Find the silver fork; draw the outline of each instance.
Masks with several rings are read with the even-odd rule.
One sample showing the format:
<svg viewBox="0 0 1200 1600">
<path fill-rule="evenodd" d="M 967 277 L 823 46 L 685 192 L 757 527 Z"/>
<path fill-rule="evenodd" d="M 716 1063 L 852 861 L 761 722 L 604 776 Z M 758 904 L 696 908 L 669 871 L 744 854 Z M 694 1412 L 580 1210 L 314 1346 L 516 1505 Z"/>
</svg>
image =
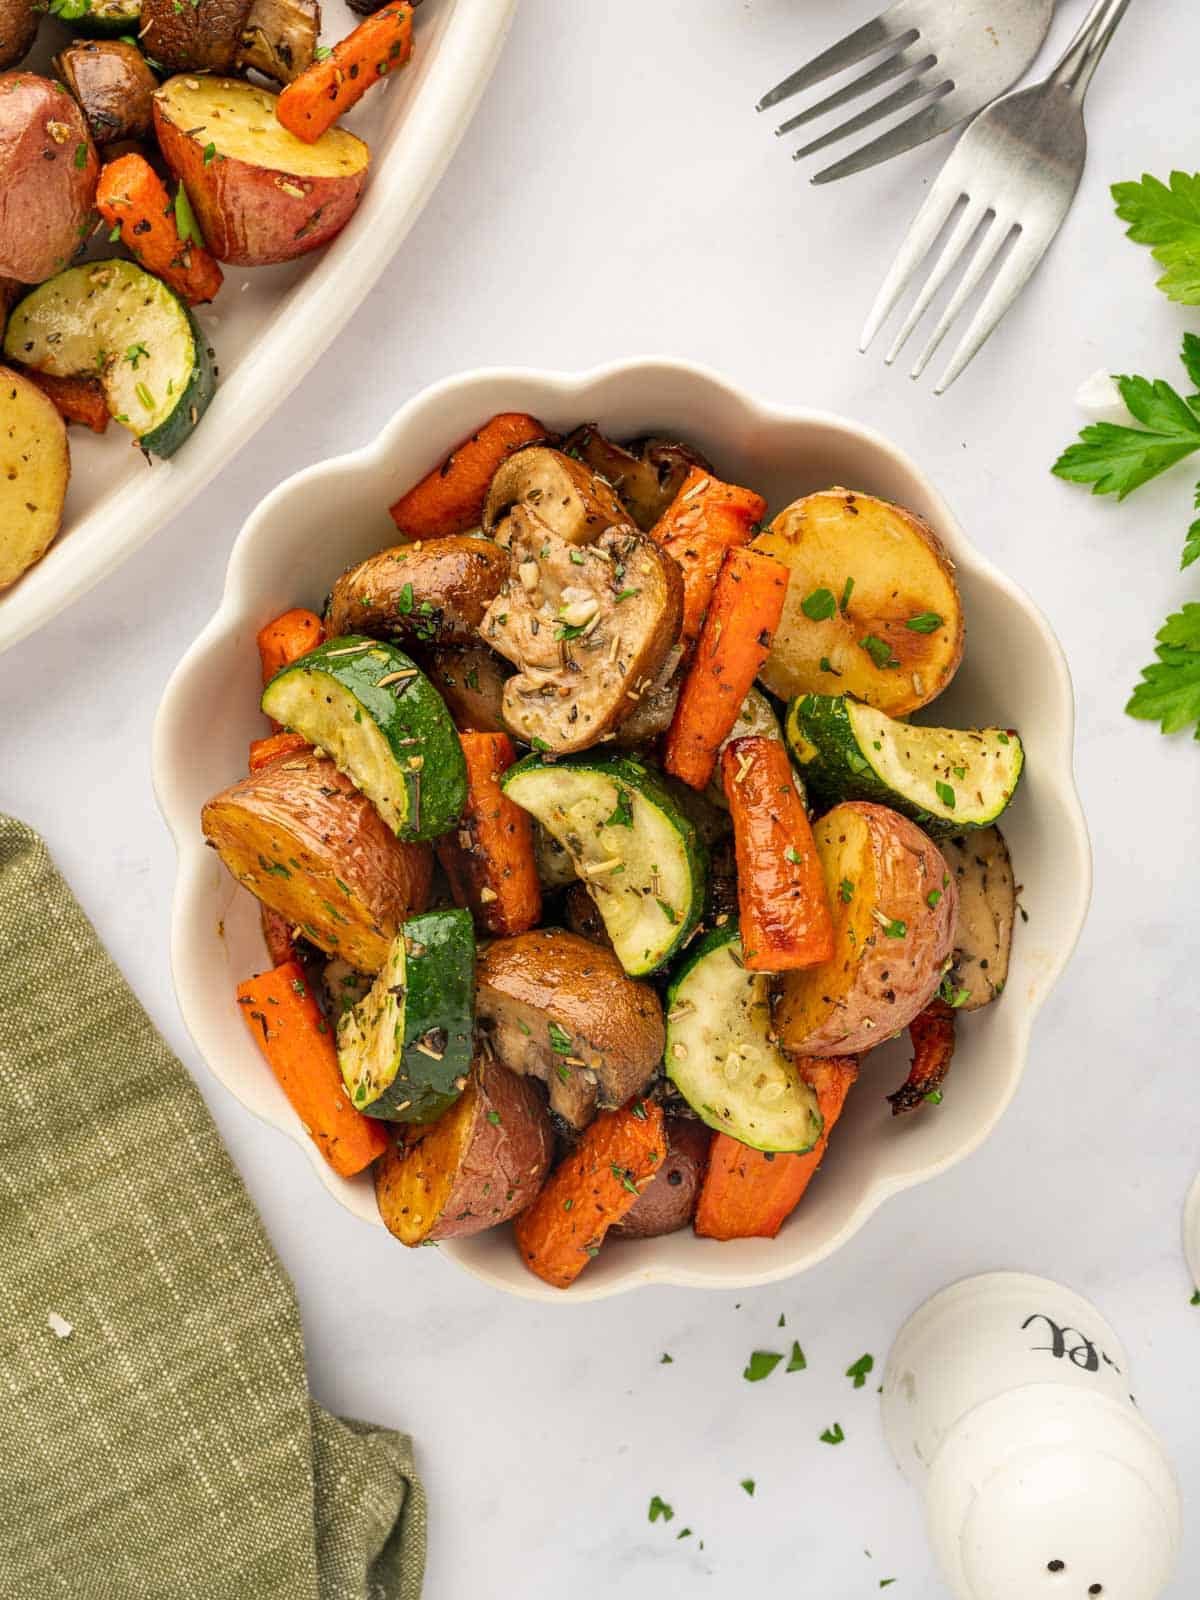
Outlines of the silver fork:
<svg viewBox="0 0 1200 1600">
<path fill-rule="evenodd" d="M 956 210 L 959 216 L 884 360 L 890 365 L 970 246 L 966 267 L 910 374 L 918 379 L 971 295 L 977 290 L 1007 244 L 1011 245 L 934 392 L 940 395 L 951 385 L 986 341 L 1039 264 L 1066 217 L 1082 176 L 1087 150 L 1082 105 L 1093 74 L 1131 0 L 1097 0 L 1059 63 L 1045 79 L 999 98 L 974 120 L 945 164 L 908 233 L 876 299 L 859 342 L 865 352 Z"/>
<path fill-rule="evenodd" d="M 794 159 L 802 159 L 909 106 L 917 107 L 908 118 L 814 176 L 811 182 L 824 183 L 856 173 L 904 152 L 968 119 L 1020 78 L 1036 56 L 1047 33 L 1055 0 L 897 0 L 896 4 L 788 76 L 757 103 L 760 112 L 871 57 L 883 58 L 853 81 L 788 119 L 775 131 L 782 136 L 899 78 L 899 86 L 850 118 L 796 150 Z"/>
</svg>

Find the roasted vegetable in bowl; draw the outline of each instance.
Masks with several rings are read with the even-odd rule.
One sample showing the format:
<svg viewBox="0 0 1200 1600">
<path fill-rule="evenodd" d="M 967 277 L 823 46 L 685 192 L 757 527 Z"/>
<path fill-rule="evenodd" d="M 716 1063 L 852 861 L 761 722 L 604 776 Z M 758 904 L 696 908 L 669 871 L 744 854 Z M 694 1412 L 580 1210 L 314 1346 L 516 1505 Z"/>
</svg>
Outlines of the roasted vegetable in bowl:
<svg viewBox="0 0 1200 1600">
<path fill-rule="evenodd" d="M 886 1097 L 898 1120 L 929 1117 L 952 1086 L 956 1033 L 1003 992 L 1016 903 L 1011 864 L 996 823 L 1018 792 L 1025 752 L 1013 728 L 952 728 L 946 718 L 912 716 L 954 676 L 963 648 L 963 600 L 935 533 L 904 509 L 844 487 L 805 497 L 775 517 L 753 488 L 724 481 L 684 443 L 648 447 L 510 412 L 490 419 L 391 507 L 402 539 L 333 579 L 323 617 L 304 607 L 264 621 L 258 637 L 270 732 L 251 746 L 250 772 L 204 808 L 205 835 L 232 872 L 266 907 L 267 990 L 324 967 L 315 1022 L 322 1044 L 285 1054 L 261 1027 L 259 1041 L 317 1136 L 336 1125 L 345 1160 L 375 1165 L 376 1200 L 388 1228 L 410 1247 L 511 1225 L 515 1250 L 544 1282 L 567 1289 L 599 1251 L 689 1228 L 708 1240 L 774 1237 L 801 1203 L 829 1149 L 852 1137 L 838 1126 L 849 1094 Z M 914 1055 L 904 1083 L 874 1059 L 879 1046 L 908 1032 Z"/>
</svg>

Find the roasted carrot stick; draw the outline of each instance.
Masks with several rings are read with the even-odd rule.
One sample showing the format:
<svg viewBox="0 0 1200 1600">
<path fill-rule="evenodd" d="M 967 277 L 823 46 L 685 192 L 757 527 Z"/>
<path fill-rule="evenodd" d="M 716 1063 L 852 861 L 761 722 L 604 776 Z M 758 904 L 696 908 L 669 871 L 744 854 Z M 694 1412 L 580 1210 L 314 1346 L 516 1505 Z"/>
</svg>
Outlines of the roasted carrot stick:
<svg viewBox="0 0 1200 1600">
<path fill-rule="evenodd" d="M 29 368 L 20 368 L 21 372 L 47 395 L 66 421 L 78 423 L 98 434 L 104 434 L 109 420 L 109 411 L 98 379 L 84 376 L 59 376 L 41 373 Z"/>
<path fill-rule="evenodd" d="M 742 702 L 769 653 L 787 591 L 789 569 L 776 559 L 737 547 L 726 554 L 665 742 L 664 767 L 696 790 L 704 789 L 711 777 L 719 747 L 734 727 Z"/>
<path fill-rule="evenodd" d="M 775 972 L 814 966 L 831 959 L 834 950 L 833 927 L 824 876 L 806 811 L 797 791 L 786 749 L 776 740 L 758 735 L 731 740 L 722 755 L 722 780 L 734 830 L 740 924 L 744 965 L 752 970 Z"/>
<path fill-rule="evenodd" d="M 262 666 L 262 679 L 265 686 L 279 670 L 325 641 L 324 628 L 320 618 L 313 612 L 299 608 L 283 613 L 264 626 L 256 635 Z"/>
<path fill-rule="evenodd" d="M 388 1137 L 382 1125 L 358 1112 L 347 1097 L 338 1064 L 332 1027 L 324 1018 L 297 962 L 289 961 L 238 985 L 237 996 L 245 1021 L 297 1115 L 333 1170 L 345 1178 L 363 1170 L 387 1149 Z"/>
<path fill-rule="evenodd" d="M 531 1205 L 517 1217 L 514 1230 L 519 1251 L 530 1270 L 554 1286 L 567 1289 L 599 1249 L 610 1226 L 622 1219 L 654 1177 L 668 1146 L 661 1109 L 656 1103 L 635 1098 L 618 1110 L 600 1113 L 584 1133 L 574 1151 L 563 1160 Z"/>
<path fill-rule="evenodd" d="M 652 535 L 678 561 L 684 580 L 684 612 L 682 639 L 689 649 L 699 636 L 726 550 L 747 544 L 766 509 L 766 500 L 749 490 L 722 482 L 700 468 L 692 468 L 674 500 L 652 530 Z"/>
<path fill-rule="evenodd" d="M 437 853 L 448 878 L 456 905 L 469 908 L 488 933 L 499 935 L 518 934 L 536 926 L 541 918 L 541 897 L 530 815 L 503 793 L 498 779 L 517 758 L 511 740 L 503 733 L 461 732 L 459 736 L 466 760 L 468 787 L 466 808 L 455 832 L 438 842 Z"/>
<path fill-rule="evenodd" d="M 723 1132 L 715 1135 L 694 1221 L 696 1234 L 722 1240 L 747 1237 L 775 1237 L 787 1216 L 795 1209 L 823 1158 L 831 1130 L 839 1118 L 848 1092 L 857 1077 L 857 1060 L 852 1057 L 807 1059 L 800 1063 L 801 1072 L 816 1093 L 825 1128 L 811 1152 L 770 1154 L 748 1148 Z"/>
<path fill-rule="evenodd" d="M 902 1115 L 917 1109 L 930 1098 L 939 1099 L 941 1086 L 950 1068 L 956 1045 L 956 1012 L 941 999 L 935 999 L 909 1025 L 909 1034 L 914 1053 L 909 1074 L 904 1084 L 888 1097 L 894 1115 Z"/>
<path fill-rule="evenodd" d="M 310 748 L 306 740 L 298 734 L 287 732 L 279 732 L 268 737 L 252 741 L 249 748 L 248 769 L 251 773 L 256 772 L 283 756 L 305 751 Z"/>
<path fill-rule="evenodd" d="M 547 429 L 534 417 L 521 413 L 500 413 L 489 420 L 477 432 L 459 444 L 442 463 L 397 500 L 389 510 L 398 527 L 411 539 L 429 539 L 465 533 L 479 525 L 491 479 L 506 458 L 524 445 L 547 438 Z"/>
<path fill-rule="evenodd" d="M 158 277 L 191 306 L 214 299 L 223 281 L 222 270 L 203 244 L 194 239 L 182 240 L 177 225 L 175 207 L 158 175 L 141 154 L 129 153 L 102 167 L 96 191 L 95 207 L 111 228 L 119 228 L 121 240 L 145 269 Z"/>
<path fill-rule="evenodd" d="M 398 0 L 373 13 L 336 44 L 327 56 L 315 62 L 283 89 L 276 103 L 277 120 L 300 140 L 312 144 L 336 122 L 342 113 L 351 108 L 375 82 L 406 65 L 412 53 L 413 6 Z"/>
</svg>

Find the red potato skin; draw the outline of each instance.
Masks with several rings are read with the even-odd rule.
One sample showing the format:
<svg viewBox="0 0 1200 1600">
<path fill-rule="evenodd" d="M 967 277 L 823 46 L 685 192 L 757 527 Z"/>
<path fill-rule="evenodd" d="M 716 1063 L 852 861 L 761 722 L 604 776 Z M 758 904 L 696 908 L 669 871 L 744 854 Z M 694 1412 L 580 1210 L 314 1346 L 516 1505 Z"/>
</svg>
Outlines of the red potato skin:
<svg viewBox="0 0 1200 1600">
<path fill-rule="evenodd" d="M 40 283 L 68 265 L 86 236 L 99 170 L 99 160 L 81 109 L 62 85 L 26 71 L 0 72 L 0 275 L 29 285 Z"/>
<path fill-rule="evenodd" d="M 612 1235 L 630 1238 L 652 1238 L 679 1231 L 692 1221 L 707 1167 L 713 1134 L 706 1125 L 691 1117 L 674 1116 L 664 1119 L 669 1148 L 663 1165 L 628 1213 L 611 1229 Z"/>
<path fill-rule="evenodd" d="M 210 253 L 223 263 L 246 266 L 265 265 L 286 261 L 325 246 L 341 231 L 357 207 L 367 176 L 367 162 L 357 173 L 328 178 L 314 177 L 294 178 L 288 173 L 230 158 L 218 158 L 204 164 L 204 145 L 171 122 L 156 99 L 153 125 L 166 166 L 184 185 Z M 287 193 L 280 184 L 305 191 L 299 195 Z"/>
</svg>

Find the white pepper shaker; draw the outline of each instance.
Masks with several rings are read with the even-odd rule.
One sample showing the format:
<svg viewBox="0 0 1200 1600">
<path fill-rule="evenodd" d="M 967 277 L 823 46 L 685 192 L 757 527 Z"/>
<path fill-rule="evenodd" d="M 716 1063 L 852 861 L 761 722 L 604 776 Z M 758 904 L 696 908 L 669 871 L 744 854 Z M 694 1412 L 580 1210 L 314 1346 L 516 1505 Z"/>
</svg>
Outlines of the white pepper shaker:
<svg viewBox="0 0 1200 1600">
<path fill-rule="evenodd" d="M 1181 1514 L 1176 1478 L 1159 1439 L 1140 1416 L 1130 1391 L 1127 1357 L 1115 1334 L 1093 1305 L 1064 1286 L 1032 1275 L 1004 1272 L 969 1278 L 942 1290 L 915 1313 L 897 1337 L 884 1372 L 882 1405 L 885 1434 L 902 1470 L 924 1496 L 928 1536 L 947 1582 L 958 1600 L 1156 1600 L 1171 1577 L 1180 1544 Z"/>
</svg>

